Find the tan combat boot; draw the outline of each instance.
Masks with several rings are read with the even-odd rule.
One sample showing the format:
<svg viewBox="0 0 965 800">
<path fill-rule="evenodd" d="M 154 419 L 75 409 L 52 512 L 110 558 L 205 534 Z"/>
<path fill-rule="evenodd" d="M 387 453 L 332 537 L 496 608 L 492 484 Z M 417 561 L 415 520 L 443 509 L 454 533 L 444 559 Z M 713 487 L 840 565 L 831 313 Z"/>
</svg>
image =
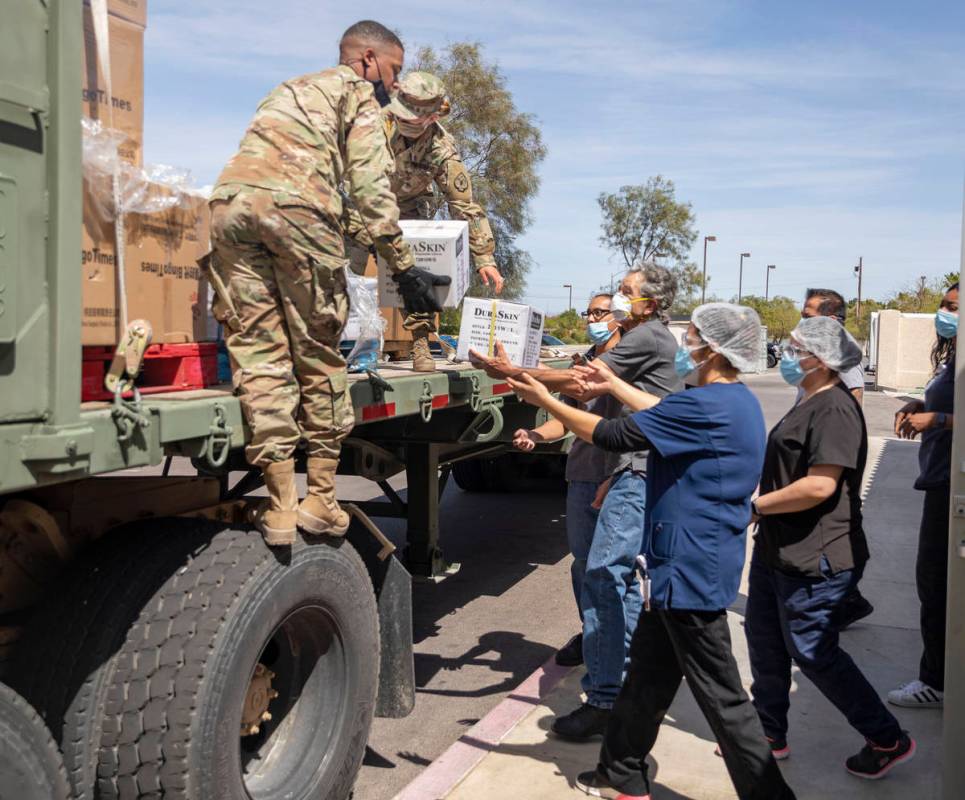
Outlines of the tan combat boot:
<svg viewBox="0 0 965 800">
<path fill-rule="evenodd" d="M 413 331 L 413 345 L 412 352 L 413 370 L 416 372 L 431 372 L 436 370 L 435 361 L 430 350 L 428 332 L 420 331 Z"/>
<path fill-rule="evenodd" d="M 338 464 L 338 459 L 311 457 L 307 461 L 308 490 L 305 498 L 297 509 L 298 526 L 308 533 L 335 536 L 344 536 L 350 524 L 350 515 L 339 506 L 335 496 L 335 476 Z"/>
<path fill-rule="evenodd" d="M 268 546 L 279 546 L 290 545 L 295 542 L 298 504 L 298 497 L 295 482 L 295 463 L 292 458 L 286 461 L 271 463 L 262 469 L 268 494 L 268 498 L 249 512 L 249 518 L 262 534 Z"/>
</svg>

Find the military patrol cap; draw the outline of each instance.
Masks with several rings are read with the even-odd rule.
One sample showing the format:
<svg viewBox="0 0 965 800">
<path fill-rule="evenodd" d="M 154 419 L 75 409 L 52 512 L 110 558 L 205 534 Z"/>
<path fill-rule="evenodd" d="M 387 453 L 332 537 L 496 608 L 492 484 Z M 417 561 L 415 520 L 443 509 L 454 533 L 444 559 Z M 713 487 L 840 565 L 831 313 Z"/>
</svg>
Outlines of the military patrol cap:
<svg viewBox="0 0 965 800">
<path fill-rule="evenodd" d="M 389 106 L 389 110 L 398 120 L 407 121 L 423 118 L 440 111 L 446 103 L 445 86 L 439 78 L 427 72 L 415 71 L 407 74 L 401 82 L 399 90 Z"/>
</svg>

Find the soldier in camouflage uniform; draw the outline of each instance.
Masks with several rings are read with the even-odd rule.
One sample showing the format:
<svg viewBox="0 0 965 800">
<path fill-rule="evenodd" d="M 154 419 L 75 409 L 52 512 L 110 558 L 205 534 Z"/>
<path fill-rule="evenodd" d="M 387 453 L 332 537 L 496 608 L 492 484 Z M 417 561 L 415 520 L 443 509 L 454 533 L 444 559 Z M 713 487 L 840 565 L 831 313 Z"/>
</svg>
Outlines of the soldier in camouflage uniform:
<svg viewBox="0 0 965 800">
<path fill-rule="evenodd" d="M 391 267 L 408 310 L 425 314 L 438 308 L 426 271 L 416 269 L 398 225 L 398 208 L 386 175 L 390 163 L 377 96 L 386 100 L 404 60 L 399 38 L 377 23 L 366 21 L 352 26 L 342 38 L 339 67 L 285 81 L 262 101 L 238 151 L 223 170 L 210 200 L 213 282 L 223 288 L 215 302 L 215 316 L 224 321 L 235 386 L 251 431 L 247 459 L 264 471 L 269 500 L 253 518 L 269 545 L 292 544 L 297 526 L 310 533 L 345 534 L 350 520 L 335 500 L 334 483 L 341 443 L 354 426 L 354 412 L 347 394 L 347 376 L 338 345 L 349 310 L 345 272 L 340 186 L 345 184 L 375 247 Z M 308 494 L 300 505 L 295 488 L 293 453 L 301 437 L 308 442 Z"/>
<path fill-rule="evenodd" d="M 386 132 L 393 161 L 391 185 L 398 201 L 401 219 L 421 219 L 431 207 L 433 183 L 447 202 L 450 218 L 467 222 L 472 263 L 485 283 L 493 286 L 497 294 L 502 291 L 503 279 L 494 260 L 495 243 L 490 225 L 483 208 L 474 201 L 470 177 L 463 163 L 453 138 L 437 120 L 449 113 L 444 84 L 439 78 L 427 72 L 417 71 L 406 75 L 393 102 L 383 110 Z M 403 326 L 414 333 L 413 358 L 415 371 L 431 371 L 434 366 L 429 350 L 428 334 L 435 331 L 433 315 L 409 315 Z M 369 244 L 364 234 L 356 235 L 358 226 L 349 224 L 350 234 L 363 244 Z"/>
</svg>

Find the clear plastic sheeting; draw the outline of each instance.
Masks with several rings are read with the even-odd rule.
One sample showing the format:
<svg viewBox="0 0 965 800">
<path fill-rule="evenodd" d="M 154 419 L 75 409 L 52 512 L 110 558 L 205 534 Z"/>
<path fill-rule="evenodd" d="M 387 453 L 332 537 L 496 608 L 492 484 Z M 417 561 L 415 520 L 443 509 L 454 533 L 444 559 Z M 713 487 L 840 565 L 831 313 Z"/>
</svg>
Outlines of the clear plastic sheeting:
<svg viewBox="0 0 965 800">
<path fill-rule="evenodd" d="M 199 192 L 192 187 L 190 170 L 164 165 L 152 165 L 136 166 L 120 158 L 119 147 L 126 139 L 126 134 L 104 127 L 99 121 L 83 118 L 82 122 L 83 136 L 83 172 L 86 185 L 85 212 L 93 210 L 101 221 L 110 222 L 125 214 L 150 214 L 175 208 L 183 203 L 185 195 L 198 196 Z M 116 177 L 116 193 L 113 182 Z"/>
<path fill-rule="evenodd" d="M 377 291 L 374 280 L 357 275 L 351 270 L 346 268 L 346 273 L 351 312 L 343 337 L 350 340 L 354 337 L 354 345 L 347 359 L 349 372 L 360 372 L 377 371 L 379 357 L 382 351 L 384 334 L 386 323 L 379 310 Z"/>
</svg>

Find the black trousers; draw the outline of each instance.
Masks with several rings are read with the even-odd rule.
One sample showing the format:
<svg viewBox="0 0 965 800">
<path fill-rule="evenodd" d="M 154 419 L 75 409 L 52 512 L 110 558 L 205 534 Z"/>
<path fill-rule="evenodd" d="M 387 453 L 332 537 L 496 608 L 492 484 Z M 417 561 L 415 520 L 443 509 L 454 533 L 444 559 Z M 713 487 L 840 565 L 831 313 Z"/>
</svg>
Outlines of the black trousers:
<svg viewBox="0 0 965 800">
<path fill-rule="evenodd" d="M 697 702 L 714 733 L 740 800 L 781 800 L 794 798 L 772 755 L 756 711 L 744 691 L 732 650 L 726 612 L 674 611 L 659 610 L 641 613 L 631 646 L 629 671 L 611 715 L 597 770 L 611 785 L 627 795 L 646 795 L 650 790 L 646 760 L 655 742 L 662 722 L 684 676 Z"/>
<path fill-rule="evenodd" d="M 917 590 L 920 601 L 920 627 L 923 643 L 919 679 L 936 690 L 944 691 L 944 678 L 949 526 L 950 489 L 946 488 L 926 490 L 920 527 L 916 571 Z"/>
</svg>

